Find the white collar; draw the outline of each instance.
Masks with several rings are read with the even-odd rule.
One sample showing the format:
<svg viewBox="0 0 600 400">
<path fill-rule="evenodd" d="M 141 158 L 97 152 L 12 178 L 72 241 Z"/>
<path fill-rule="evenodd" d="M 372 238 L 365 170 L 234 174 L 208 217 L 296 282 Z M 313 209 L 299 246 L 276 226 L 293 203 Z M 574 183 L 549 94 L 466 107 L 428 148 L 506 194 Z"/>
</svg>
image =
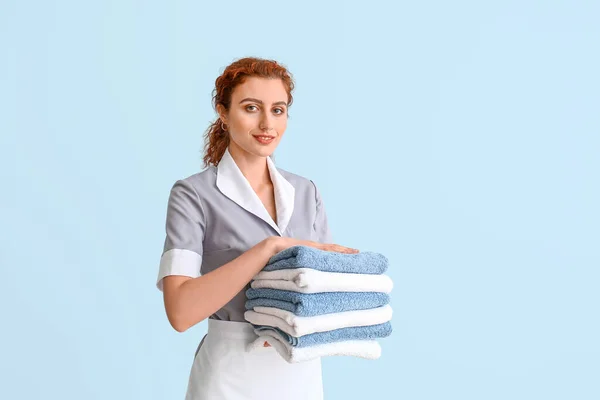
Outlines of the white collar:
<svg viewBox="0 0 600 400">
<path fill-rule="evenodd" d="M 295 189 L 279 172 L 270 157 L 267 157 L 267 164 L 270 176 L 274 186 L 274 191 L 277 219 L 277 225 L 273 220 L 267 211 L 262 202 L 245 177 L 235 162 L 227 148 L 217 166 L 217 174 L 216 185 L 222 193 L 243 208 L 265 221 L 281 235 L 287 227 L 293 213 L 294 205 Z"/>
</svg>

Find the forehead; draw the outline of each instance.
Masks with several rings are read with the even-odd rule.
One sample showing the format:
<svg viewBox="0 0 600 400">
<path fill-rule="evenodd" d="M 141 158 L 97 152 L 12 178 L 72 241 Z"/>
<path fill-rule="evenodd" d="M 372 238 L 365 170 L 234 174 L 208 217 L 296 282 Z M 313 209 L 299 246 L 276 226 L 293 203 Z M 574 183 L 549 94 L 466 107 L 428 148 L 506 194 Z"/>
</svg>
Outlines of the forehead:
<svg viewBox="0 0 600 400">
<path fill-rule="evenodd" d="M 287 104 L 287 93 L 282 81 L 279 79 L 272 79 L 256 77 L 249 77 L 241 84 L 237 86 L 232 94 L 233 101 L 249 97 L 255 98 L 266 103 L 272 103 L 280 101 L 285 101 Z"/>
</svg>

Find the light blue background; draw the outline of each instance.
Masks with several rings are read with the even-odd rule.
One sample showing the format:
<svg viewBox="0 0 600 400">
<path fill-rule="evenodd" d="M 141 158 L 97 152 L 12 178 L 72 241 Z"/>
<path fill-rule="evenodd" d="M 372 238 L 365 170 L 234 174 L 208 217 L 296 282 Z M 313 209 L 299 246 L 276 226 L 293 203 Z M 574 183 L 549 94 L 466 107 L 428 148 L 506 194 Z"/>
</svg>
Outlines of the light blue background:
<svg viewBox="0 0 600 400">
<path fill-rule="evenodd" d="M 366 399 L 376 395 L 392 399 L 600 399 L 599 291 L 600 195 L 600 5 L 593 1 L 319 2 L 145 2 L 121 1 L 3 1 L 0 7 L 0 124 L 2 321 L 0 368 L 3 399 L 183 399 L 194 350 L 206 329 L 206 321 L 181 334 L 169 327 L 155 282 L 163 243 L 166 202 L 173 181 L 201 170 L 202 134 L 215 115 L 210 103 L 214 81 L 228 63 L 242 56 L 274 58 L 290 68 L 298 84 L 287 132 L 275 158 L 280 167 L 316 180 L 323 194 L 335 240 L 341 244 L 388 255 L 395 287 L 392 297 L 394 334 L 382 341 L 383 355 L 378 361 L 341 357 L 324 359 L 326 399 Z"/>
</svg>

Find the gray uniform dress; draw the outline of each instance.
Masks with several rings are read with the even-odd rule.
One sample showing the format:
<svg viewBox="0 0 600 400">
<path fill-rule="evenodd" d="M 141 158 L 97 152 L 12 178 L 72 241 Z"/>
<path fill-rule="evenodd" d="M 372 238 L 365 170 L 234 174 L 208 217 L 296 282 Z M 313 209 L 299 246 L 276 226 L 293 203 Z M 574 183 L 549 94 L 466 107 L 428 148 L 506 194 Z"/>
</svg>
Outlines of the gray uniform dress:
<svg viewBox="0 0 600 400">
<path fill-rule="evenodd" d="M 274 188 L 277 223 L 275 223 L 227 150 L 218 165 L 178 181 L 173 185 L 168 202 L 166 228 L 166 238 L 160 264 L 157 286 L 162 291 L 162 279 L 169 275 L 182 275 L 194 278 L 214 270 L 234 259 L 267 237 L 279 235 L 322 242 L 332 242 L 322 201 L 313 181 L 276 168 L 272 160 L 267 158 L 268 169 Z M 208 319 L 208 331 L 198 346 L 190 374 L 185 400 L 260 400 L 283 397 L 287 400 L 319 400 L 323 398 L 321 358 L 289 365 L 273 348 L 264 348 L 259 351 L 247 351 L 247 345 L 257 338 L 251 326 L 244 318 L 247 285 L 230 301 Z"/>
<path fill-rule="evenodd" d="M 234 259 L 267 237 L 277 235 L 328 243 L 332 240 L 322 199 L 313 181 L 275 167 L 271 157 L 267 158 L 268 169 L 274 185 L 277 224 L 270 216 L 259 198 L 243 175 L 227 150 L 216 168 L 212 166 L 203 171 L 176 182 L 172 188 L 168 202 L 166 225 L 166 238 L 160 263 L 157 287 L 162 291 L 162 279 L 169 275 L 182 275 L 194 278 L 211 271 Z M 222 308 L 209 318 L 226 321 L 245 321 L 244 316 L 247 286 Z"/>
</svg>

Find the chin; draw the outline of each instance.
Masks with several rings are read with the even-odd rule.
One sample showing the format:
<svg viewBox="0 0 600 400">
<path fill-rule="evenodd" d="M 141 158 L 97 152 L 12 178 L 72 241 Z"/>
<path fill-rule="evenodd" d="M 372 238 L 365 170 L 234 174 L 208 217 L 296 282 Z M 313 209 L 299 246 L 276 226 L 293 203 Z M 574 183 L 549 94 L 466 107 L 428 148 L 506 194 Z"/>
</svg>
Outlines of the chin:
<svg viewBox="0 0 600 400">
<path fill-rule="evenodd" d="M 276 146 L 277 145 L 265 146 L 258 146 L 254 144 L 248 144 L 242 147 L 242 149 L 246 152 L 258 157 L 265 157 L 265 158 L 270 156 L 274 153 Z"/>
<path fill-rule="evenodd" d="M 264 157 L 268 157 L 272 155 L 273 154 L 276 147 L 277 146 L 272 146 L 267 147 L 261 147 L 257 149 L 252 149 L 252 153 L 258 156 Z"/>
</svg>

